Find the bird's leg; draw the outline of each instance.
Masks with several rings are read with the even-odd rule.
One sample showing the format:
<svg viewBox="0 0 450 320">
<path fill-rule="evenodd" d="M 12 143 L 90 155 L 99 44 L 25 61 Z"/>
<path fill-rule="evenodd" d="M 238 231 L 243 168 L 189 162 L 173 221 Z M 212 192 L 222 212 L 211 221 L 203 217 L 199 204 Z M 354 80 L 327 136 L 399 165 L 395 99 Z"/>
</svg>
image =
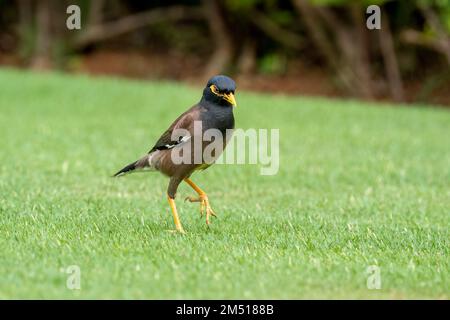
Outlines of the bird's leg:
<svg viewBox="0 0 450 320">
<path fill-rule="evenodd" d="M 185 178 L 184 181 L 188 184 L 196 191 L 199 196 L 198 198 L 190 197 L 188 197 L 184 200 L 187 200 L 191 202 L 200 202 L 200 213 L 202 217 L 204 212 L 205 212 L 206 216 L 206 224 L 209 225 L 210 223 L 210 216 L 212 216 L 216 217 L 215 213 L 210 206 L 207 194 L 201 189 L 191 180 L 189 178 Z"/>
<path fill-rule="evenodd" d="M 185 232 L 181 224 L 178 214 L 174 199 L 169 196 L 168 197 L 168 201 L 173 215 L 174 221 L 176 227 L 176 231 L 177 231 L 184 234 Z"/>
</svg>

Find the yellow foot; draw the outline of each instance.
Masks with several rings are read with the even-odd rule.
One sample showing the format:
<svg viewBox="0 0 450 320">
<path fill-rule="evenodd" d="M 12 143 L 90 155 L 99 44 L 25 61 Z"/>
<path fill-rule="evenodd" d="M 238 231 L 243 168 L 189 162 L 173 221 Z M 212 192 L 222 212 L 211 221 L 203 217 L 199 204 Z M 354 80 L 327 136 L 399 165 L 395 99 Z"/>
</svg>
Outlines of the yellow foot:
<svg viewBox="0 0 450 320">
<path fill-rule="evenodd" d="M 209 203 L 209 201 L 207 195 L 201 195 L 197 198 L 193 197 L 188 197 L 184 200 L 186 201 L 186 200 L 190 202 L 200 202 L 200 212 L 201 218 L 205 212 L 206 215 L 206 224 L 209 225 L 210 223 L 210 216 L 217 217 L 215 212 L 212 209 Z"/>
</svg>

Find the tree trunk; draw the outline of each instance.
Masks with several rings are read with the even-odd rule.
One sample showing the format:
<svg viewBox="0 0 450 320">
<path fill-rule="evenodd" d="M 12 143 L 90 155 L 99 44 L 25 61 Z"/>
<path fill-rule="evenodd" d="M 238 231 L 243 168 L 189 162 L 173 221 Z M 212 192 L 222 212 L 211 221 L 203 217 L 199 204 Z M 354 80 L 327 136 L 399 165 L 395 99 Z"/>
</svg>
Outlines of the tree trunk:
<svg viewBox="0 0 450 320">
<path fill-rule="evenodd" d="M 379 37 L 380 47 L 384 62 L 385 70 L 389 85 L 389 89 L 392 97 L 395 101 L 400 102 L 404 100 L 404 90 L 400 72 L 394 46 L 394 43 L 388 19 L 388 15 L 384 12 L 382 14 L 382 29 L 378 31 Z"/>
<path fill-rule="evenodd" d="M 91 26 L 98 25 L 102 23 L 103 17 L 103 9 L 105 2 L 105 0 L 95 0 L 90 2 L 89 11 L 88 25 Z"/>
<path fill-rule="evenodd" d="M 319 50 L 326 59 L 326 61 L 337 76 L 346 91 L 360 97 L 368 99 L 373 99 L 372 84 L 369 59 L 363 26 L 365 26 L 363 18 L 363 11 L 361 6 L 355 5 L 349 8 L 352 16 L 350 25 L 338 16 L 330 8 L 323 6 L 311 6 L 307 0 L 293 0 L 295 6 L 304 19 L 305 24 Z"/>
<path fill-rule="evenodd" d="M 50 0 L 41 0 L 36 3 L 37 10 L 36 17 L 36 28 L 37 32 L 36 39 L 36 43 L 33 58 L 32 56 L 31 68 L 38 70 L 44 70 L 52 68 L 52 49 L 51 18 L 51 9 Z"/>
<path fill-rule="evenodd" d="M 225 21 L 223 14 L 223 9 L 221 1 L 204 0 L 203 2 L 206 18 L 207 16 L 211 36 L 215 43 L 215 49 L 204 71 L 204 78 L 207 79 L 212 76 L 223 72 L 230 63 L 232 59 L 234 51 L 233 41 Z"/>
<path fill-rule="evenodd" d="M 354 43 L 355 51 L 355 58 L 354 65 L 356 69 L 357 81 L 361 81 L 361 89 L 363 97 L 370 99 L 374 98 L 371 70 L 370 58 L 368 44 L 369 35 L 365 22 L 365 10 L 361 5 L 353 4 L 351 10 L 355 39 Z"/>
</svg>

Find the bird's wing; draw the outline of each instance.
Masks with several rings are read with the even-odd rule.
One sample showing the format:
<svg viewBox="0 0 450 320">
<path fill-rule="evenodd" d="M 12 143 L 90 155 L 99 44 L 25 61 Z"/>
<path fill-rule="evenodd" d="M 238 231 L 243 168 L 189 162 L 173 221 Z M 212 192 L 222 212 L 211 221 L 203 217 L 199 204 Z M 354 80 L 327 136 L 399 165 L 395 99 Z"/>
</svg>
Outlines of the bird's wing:
<svg viewBox="0 0 450 320">
<path fill-rule="evenodd" d="M 170 149 L 186 141 L 190 138 L 190 135 L 176 137 L 172 137 L 173 131 L 177 129 L 184 129 L 188 131 L 192 134 L 193 127 L 195 121 L 200 120 L 200 107 L 197 105 L 188 110 L 176 119 L 167 130 L 163 133 L 154 146 L 149 152 L 150 153 L 156 150 L 161 150 Z"/>
</svg>

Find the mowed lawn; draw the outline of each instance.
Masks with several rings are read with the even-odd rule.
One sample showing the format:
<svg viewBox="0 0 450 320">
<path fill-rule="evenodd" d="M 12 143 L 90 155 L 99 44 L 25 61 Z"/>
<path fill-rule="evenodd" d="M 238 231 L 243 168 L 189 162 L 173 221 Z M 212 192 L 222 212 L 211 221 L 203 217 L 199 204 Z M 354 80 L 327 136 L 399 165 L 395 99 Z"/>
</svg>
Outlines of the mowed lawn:
<svg viewBox="0 0 450 320">
<path fill-rule="evenodd" d="M 137 174 L 118 179 L 110 178 L 115 171 L 147 152 L 159 136 L 178 115 L 200 99 L 202 89 L 171 82 L 144 82 L 54 74 L 38 74 L 2 69 L 0 73 L 0 298 L 152 298 L 221 298 L 225 299 L 284 298 L 449 298 L 450 288 L 449 222 L 450 216 L 450 111 L 429 106 L 395 106 L 348 101 L 237 92 L 236 125 L 240 128 L 280 128 L 280 167 L 277 176 L 261 176 L 259 165 L 217 165 L 192 177 L 208 193 L 213 207 L 219 216 L 208 229 L 200 217 L 198 204 L 183 202 L 184 197 L 194 194 L 184 183 L 178 190 L 177 203 L 187 236 L 172 234 L 173 221 L 166 199 L 167 178 L 155 173 Z M 70 290 L 66 285 L 70 265 L 81 269 L 81 290 Z M 367 286 L 369 266 L 379 267 L 382 289 L 370 290 Z"/>
</svg>

